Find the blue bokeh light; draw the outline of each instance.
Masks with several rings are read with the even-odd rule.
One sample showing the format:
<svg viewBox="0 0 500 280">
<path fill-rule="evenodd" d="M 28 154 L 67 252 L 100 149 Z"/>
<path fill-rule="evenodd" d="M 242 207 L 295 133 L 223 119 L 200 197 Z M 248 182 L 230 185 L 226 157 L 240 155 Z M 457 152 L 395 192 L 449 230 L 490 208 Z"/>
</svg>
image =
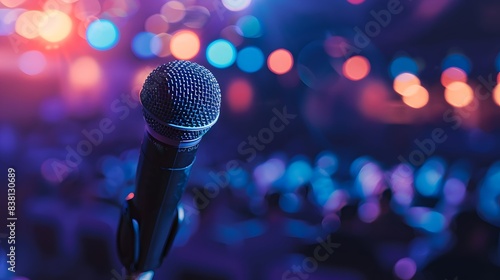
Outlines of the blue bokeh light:
<svg viewBox="0 0 500 280">
<path fill-rule="evenodd" d="M 339 165 L 337 156 L 333 153 L 329 151 L 324 151 L 317 156 L 316 163 L 316 167 L 319 171 L 325 175 L 330 175 L 334 174 L 337 170 Z"/>
<path fill-rule="evenodd" d="M 312 190 L 313 190 L 312 194 L 315 202 L 320 206 L 324 206 L 330 197 L 333 192 L 336 188 L 334 181 L 328 176 L 326 176 L 324 177 L 315 178 L 315 179 L 311 181 Z"/>
<path fill-rule="evenodd" d="M 262 34 L 260 21 L 255 17 L 250 15 L 249 15 L 241 17 L 237 22 L 236 25 L 238 27 L 237 30 L 240 35 L 244 37 L 251 38 L 257 38 L 261 36 Z"/>
<path fill-rule="evenodd" d="M 446 221 L 445 217 L 440 213 L 435 211 L 430 211 L 428 212 L 422 216 L 422 222 L 421 226 L 423 229 L 432 233 L 437 233 L 442 231 L 445 229 Z"/>
<path fill-rule="evenodd" d="M 500 197 L 500 162 L 497 162 L 491 166 L 479 190 L 479 200 L 477 208 L 479 215 L 485 220 L 495 225 L 500 226 L 500 206 L 498 202 L 498 197 Z"/>
<path fill-rule="evenodd" d="M 496 58 L 495 63 L 496 69 L 499 73 L 500 71 L 500 52 Z"/>
<path fill-rule="evenodd" d="M 87 29 L 86 33 L 86 37 L 89 45 L 95 49 L 103 51 L 108 50 L 116 46 L 119 40 L 119 33 L 118 29 L 114 23 L 108 20 L 97 20 L 90 23 Z"/>
<path fill-rule="evenodd" d="M 307 161 L 302 159 L 298 159 L 290 164 L 285 174 L 286 185 L 288 189 L 292 191 L 304 184 L 308 182 L 311 178 L 312 174 L 312 169 L 310 165 Z"/>
<path fill-rule="evenodd" d="M 155 56 L 155 55 L 152 50 L 151 45 L 152 40 L 155 36 L 155 34 L 148 32 L 140 32 L 133 38 L 132 43 L 132 50 L 137 57 L 142 58 L 150 58 Z"/>
<path fill-rule="evenodd" d="M 248 73 L 252 73 L 256 72 L 261 69 L 264 63 L 264 56 L 261 50 L 255 47 L 248 47 L 243 49 L 238 53 L 237 60 L 237 64 L 239 68 L 243 71 Z"/>
<path fill-rule="evenodd" d="M 13 34 L 15 30 L 16 21 L 19 15 L 26 11 L 23 9 L 0 9 L 0 36 L 5 36 Z"/>
<path fill-rule="evenodd" d="M 415 185 L 416 189 L 420 194 L 424 196 L 433 197 L 439 195 L 442 187 L 443 180 L 445 173 L 446 169 L 446 165 L 443 159 L 439 158 L 431 158 L 419 169 L 416 175 L 415 181 Z"/>
<path fill-rule="evenodd" d="M 290 213 L 295 213 L 299 211 L 301 206 L 301 201 L 299 197 L 294 193 L 288 193 L 283 195 L 282 195 L 279 200 L 279 204 L 281 209 L 285 212 Z"/>
<path fill-rule="evenodd" d="M 402 56 L 397 58 L 391 63 L 390 68 L 390 73 L 392 77 L 393 78 L 394 78 L 403 73 L 410 73 L 416 75 L 418 74 L 419 69 L 417 63 L 412 58 L 404 56 Z"/>
<path fill-rule="evenodd" d="M 228 41 L 223 39 L 219 39 L 211 43 L 207 48 L 206 54 L 208 62 L 213 66 L 219 68 L 226 68 L 230 66 L 235 62 L 236 58 L 236 49 L 233 44 Z"/>
<path fill-rule="evenodd" d="M 468 74 L 470 74 L 471 69 L 471 65 L 470 61 L 467 57 L 463 55 L 458 53 L 454 53 L 449 55 L 444 59 L 442 67 L 442 70 L 445 70 L 451 67 L 456 67 L 461 69 Z"/>
</svg>

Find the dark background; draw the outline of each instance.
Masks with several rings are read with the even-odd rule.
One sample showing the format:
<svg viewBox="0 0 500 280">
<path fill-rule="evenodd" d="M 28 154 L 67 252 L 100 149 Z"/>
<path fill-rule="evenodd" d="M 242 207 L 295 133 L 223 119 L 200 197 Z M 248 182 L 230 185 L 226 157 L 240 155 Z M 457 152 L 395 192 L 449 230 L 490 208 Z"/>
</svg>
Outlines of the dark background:
<svg viewBox="0 0 500 280">
<path fill-rule="evenodd" d="M 157 273 L 157 279 L 202 280 L 257 279 L 319 280 L 334 279 L 500 279 L 500 164 L 499 94 L 493 93 L 500 66 L 500 5 L 497 1 L 405 0 L 326 1 L 254 0 L 241 11 L 231 11 L 220 1 L 183 0 L 175 14 L 187 13 L 179 22 L 170 22 L 166 33 L 171 35 L 191 29 L 200 39 L 200 50 L 190 60 L 208 67 L 218 79 L 223 94 L 220 120 L 202 140 L 183 201 L 187 216 L 172 250 Z M 177 55 L 141 57 L 131 44 L 150 16 L 160 13 L 167 1 L 50 1 L 25 1 L 1 0 L 0 5 L 0 147 L 2 183 L 0 220 L 7 220 L 7 167 L 16 169 L 16 274 L 7 271 L 7 228 L 0 229 L 0 279 L 124 279 L 116 253 L 115 238 L 121 204 L 134 189 L 135 169 L 145 126 L 136 96 L 147 74 L 158 65 L 176 59 Z M 220 38 L 229 39 L 238 52 L 251 45 L 261 50 L 265 60 L 274 50 L 284 48 L 292 54 L 294 63 L 290 71 L 280 76 L 272 72 L 266 63 L 250 74 L 237 62 L 224 69 L 213 67 L 205 53 L 210 43 Z M 55 43 L 42 37 L 24 38 L 15 28 L 16 17 L 29 9 L 49 13 L 53 8 L 68 14 L 72 22 L 71 32 Z M 399 57 L 408 57 L 418 66 L 416 71 L 406 64 L 397 69 L 397 74 L 413 71 L 429 94 L 429 101 L 419 110 L 408 106 L 394 90 L 391 68 Z M 441 76 L 450 65 L 467 71 L 467 83 L 475 93 L 474 101 L 462 108 L 452 107 L 445 98 Z M 95 50 L 84 35 L 88 24 L 98 18 L 111 20 L 121 33 L 117 45 L 107 50 Z M 297 116 L 258 147 L 250 148 L 249 137 L 262 135 L 279 110 Z M 375 22 L 373 14 L 388 10 L 388 5 L 398 5 L 400 10 L 361 47 L 359 32 Z M 371 63 L 368 75 L 357 81 L 347 78 L 343 66 L 348 58 L 359 55 Z M 74 154 L 88 133 L 99 129 L 103 120 L 114 127 L 84 156 Z M 260 22 L 260 33 L 247 35 L 237 21 L 250 14 Z M 323 239 L 336 244 L 324 262 L 319 260 L 316 253 Z M 33 50 L 44 59 L 23 61 L 23 55 Z M 436 129 L 444 135 L 445 141 L 432 141 Z M 81 57 L 88 57 L 86 67 L 74 66 Z M 150 51 L 148 43 L 140 42 L 138 49 Z M 237 6 L 246 1 L 228 0 Z M 450 55 L 457 55 L 462 59 L 450 60 Z"/>
</svg>

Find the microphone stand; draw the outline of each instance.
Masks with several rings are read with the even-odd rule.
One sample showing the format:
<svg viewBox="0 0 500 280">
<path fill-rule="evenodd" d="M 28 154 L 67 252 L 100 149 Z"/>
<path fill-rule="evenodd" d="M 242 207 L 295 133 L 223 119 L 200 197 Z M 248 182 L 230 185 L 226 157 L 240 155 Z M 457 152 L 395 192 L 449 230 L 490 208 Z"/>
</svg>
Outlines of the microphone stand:
<svg viewBox="0 0 500 280">
<path fill-rule="evenodd" d="M 154 275 L 154 270 L 142 271 L 131 270 L 137 264 L 137 260 L 135 257 L 133 260 L 125 261 L 130 254 L 137 256 L 139 248 L 139 241 L 138 237 L 139 231 L 139 225 L 137 221 L 131 217 L 130 212 L 131 201 L 130 199 L 125 202 L 124 208 L 122 208 L 122 212 L 120 222 L 118 233 L 119 256 L 127 271 L 127 274 L 124 280 L 152 280 Z M 177 218 L 174 223 L 168 236 L 164 236 L 167 240 L 164 257 L 167 255 L 171 247 L 179 229 L 180 225 L 184 220 L 185 216 L 184 210 L 182 206 L 178 204 L 176 214 Z M 125 250 L 120 250 L 120 243 L 125 240 L 130 246 Z M 122 226 L 131 225 L 133 236 L 128 235 L 131 233 Z"/>
</svg>

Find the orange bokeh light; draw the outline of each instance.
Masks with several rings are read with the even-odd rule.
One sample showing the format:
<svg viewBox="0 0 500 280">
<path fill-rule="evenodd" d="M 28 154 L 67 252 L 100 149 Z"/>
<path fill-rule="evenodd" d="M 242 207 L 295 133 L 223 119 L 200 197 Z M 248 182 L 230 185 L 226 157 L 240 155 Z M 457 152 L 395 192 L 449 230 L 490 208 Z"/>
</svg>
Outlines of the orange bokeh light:
<svg viewBox="0 0 500 280">
<path fill-rule="evenodd" d="M 153 67 L 148 66 L 143 68 L 136 72 L 133 79 L 132 84 L 133 95 L 134 99 L 139 100 L 140 100 L 140 93 L 142 89 L 144 81 L 145 81 L 149 74 L 153 71 Z"/>
<path fill-rule="evenodd" d="M 464 83 L 467 82 L 467 75 L 465 71 L 459 68 L 455 67 L 451 67 L 445 70 L 444 70 L 441 76 L 441 83 L 444 87 L 448 87 L 451 83 L 456 82 L 460 82 Z"/>
<path fill-rule="evenodd" d="M 493 93 L 493 99 L 495 103 L 499 106 L 500 106 L 500 85 L 498 85 L 494 88 Z"/>
<path fill-rule="evenodd" d="M 25 0 L 0 0 L 0 3 L 9 8 L 13 8 L 18 6 L 25 2 Z"/>
<path fill-rule="evenodd" d="M 445 100 L 451 105 L 455 107 L 464 107 L 470 104 L 473 100 L 474 96 L 472 88 L 468 84 L 461 82 L 454 82 L 449 84 L 445 91 Z"/>
<path fill-rule="evenodd" d="M 170 48 L 172 55 L 178 59 L 188 60 L 196 56 L 200 49 L 200 41 L 198 36 L 194 32 L 186 30 L 183 30 L 178 32 L 173 35 L 170 41 Z"/>
<path fill-rule="evenodd" d="M 76 88 L 90 88 L 96 86 L 100 82 L 101 76 L 101 69 L 99 65 L 95 59 L 89 56 L 84 56 L 79 58 L 71 64 L 69 71 L 69 80 L 72 85 Z"/>
<path fill-rule="evenodd" d="M 64 40 L 70 33 L 72 29 L 72 21 L 70 17 L 66 14 L 57 10 L 53 10 L 47 13 L 47 21 L 39 25 L 39 35 L 46 40 L 50 42 L 58 42 Z"/>
<path fill-rule="evenodd" d="M 427 90 L 423 87 L 420 85 L 412 85 L 405 89 L 405 90 L 403 94 L 403 102 L 410 107 L 417 109 L 421 108 L 428 104 L 429 98 L 429 94 Z"/>
<path fill-rule="evenodd" d="M 274 73 L 279 75 L 284 74 L 288 72 L 292 69 L 294 62 L 293 56 L 292 55 L 288 50 L 282 49 L 278 49 L 271 53 L 268 58 L 267 63 L 270 70 Z"/>
<path fill-rule="evenodd" d="M 32 39 L 39 36 L 39 27 L 42 25 L 47 23 L 47 14 L 41 11 L 31 10 L 32 11 L 27 11 L 21 14 L 16 20 L 15 29 L 18 34 L 28 39 Z"/>
<path fill-rule="evenodd" d="M 351 80 L 356 81 L 360 80 L 366 77 L 370 71 L 370 64 L 368 60 L 364 57 L 362 56 L 354 56 L 345 61 L 343 65 L 343 75 L 347 78 Z"/>
<path fill-rule="evenodd" d="M 249 109 L 252 104 L 253 98 L 253 89 L 251 85 L 247 80 L 243 79 L 237 79 L 232 81 L 229 86 L 227 92 L 227 101 L 230 108 L 233 112 L 240 113 L 245 112 Z"/>
<path fill-rule="evenodd" d="M 412 92 L 410 91 L 406 92 L 406 89 L 414 85 L 420 85 L 421 83 L 418 77 L 410 73 L 403 73 L 399 75 L 394 79 L 393 87 L 396 92 L 402 95 L 409 94 Z"/>
</svg>

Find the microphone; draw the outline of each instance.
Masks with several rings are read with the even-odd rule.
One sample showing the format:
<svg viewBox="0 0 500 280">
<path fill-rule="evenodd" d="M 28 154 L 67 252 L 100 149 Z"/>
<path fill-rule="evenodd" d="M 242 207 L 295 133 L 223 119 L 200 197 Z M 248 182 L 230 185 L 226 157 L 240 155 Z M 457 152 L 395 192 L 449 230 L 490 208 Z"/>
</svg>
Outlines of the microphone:
<svg viewBox="0 0 500 280">
<path fill-rule="evenodd" d="M 172 245 L 182 213 L 182 209 L 178 210 L 178 203 L 184 191 L 201 137 L 215 124 L 219 116 L 221 97 L 219 84 L 211 72 L 204 67 L 190 61 L 173 61 L 158 67 L 151 72 L 145 81 L 140 95 L 146 127 L 137 170 L 136 190 L 132 198 L 127 200 L 124 205 L 118 228 L 118 251 L 121 262 L 131 275 L 136 275 L 134 279 L 146 279 L 139 275 L 152 275 L 154 269 L 160 267 L 163 259 Z"/>
</svg>

